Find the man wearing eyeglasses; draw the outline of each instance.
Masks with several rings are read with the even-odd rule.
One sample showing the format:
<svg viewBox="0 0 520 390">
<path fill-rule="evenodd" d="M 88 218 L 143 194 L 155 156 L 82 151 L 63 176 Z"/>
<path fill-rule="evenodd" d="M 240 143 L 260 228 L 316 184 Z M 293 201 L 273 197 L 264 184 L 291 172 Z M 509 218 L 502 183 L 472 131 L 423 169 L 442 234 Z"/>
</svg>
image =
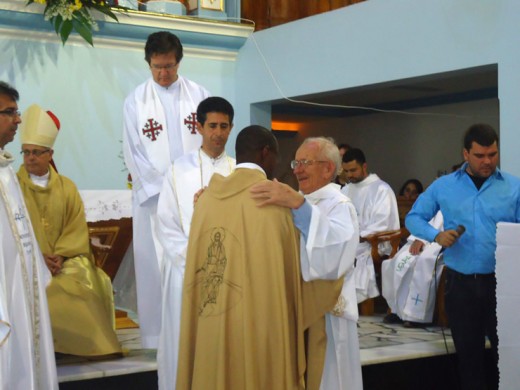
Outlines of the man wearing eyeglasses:
<svg viewBox="0 0 520 390">
<path fill-rule="evenodd" d="M 309 370 L 315 370 L 315 364 L 305 365 L 304 329 L 311 324 L 323 322 L 324 313 L 333 308 L 341 287 L 341 281 L 301 283 L 298 236 L 289 209 L 271 206 L 260 210 L 248 193 L 253 184 L 265 182 L 272 176 L 278 158 L 278 144 L 272 132 L 260 126 L 247 127 L 238 133 L 235 146 L 237 162 L 236 170 L 229 176 L 213 175 L 208 187 L 196 204 L 191 223 L 183 290 L 178 377 L 176 384 L 176 390 L 237 389 L 251 388 L 275 390 L 307 389 Z M 169 384 L 168 389 L 174 388 L 174 384 Z"/>
<path fill-rule="evenodd" d="M 92 357 L 97 356 L 120 354 L 121 350 L 114 328 L 114 313 L 113 294 L 110 279 L 95 263 L 91 255 L 87 223 L 83 203 L 76 186 L 69 178 L 59 174 L 51 165 L 54 144 L 60 125 L 58 118 L 52 113 L 34 104 L 23 113 L 23 122 L 20 128 L 22 147 L 23 163 L 17 174 L 37 240 L 46 264 L 53 276 L 46 291 L 51 320 L 55 352 L 66 354 Z"/>
<path fill-rule="evenodd" d="M 292 210 L 295 225 L 300 232 L 300 256 L 302 276 L 305 281 L 325 279 L 332 280 L 343 278 L 343 286 L 335 307 L 331 312 L 325 315 L 325 329 L 327 336 L 325 355 L 314 348 L 314 328 L 308 334 L 309 350 L 308 365 L 323 368 L 321 375 L 308 377 L 308 389 L 339 390 L 362 390 L 361 367 L 357 329 L 358 312 L 355 287 L 353 278 L 355 254 L 358 243 L 358 223 L 355 209 L 350 200 L 340 192 L 340 187 L 333 182 L 339 170 L 341 162 L 338 149 L 332 140 L 322 137 L 306 139 L 298 149 L 291 166 L 298 181 L 300 193 L 287 185 L 276 181 L 262 183 L 253 187 L 251 191 L 253 198 L 262 200 L 261 206 L 273 204 L 287 207 Z"/>
<path fill-rule="evenodd" d="M 165 173 L 175 159 L 201 146 L 201 137 L 196 128 L 196 110 L 199 103 L 209 96 L 209 92 L 201 86 L 179 75 L 178 71 L 183 55 L 183 47 L 177 36 L 168 32 L 163 31 L 150 34 L 145 45 L 145 57 L 151 72 L 151 78 L 136 88 L 125 100 L 124 109 L 123 149 L 125 162 L 131 174 L 133 195 L 133 216 L 134 256 L 136 275 L 138 312 L 143 348 L 157 348 L 161 319 L 161 283 L 158 259 L 162 258 L 162 248 L 156 236 L 157 210 L 158 195 L 161 190 Z"/>
<path fill-rule="evenodd" d="M 369 235 L 390 230 L 398 230 L 400 226 L 396 196 L 391 187 L 374 173 L 369 173 L 365 155 L 360 149 L 354 148 L 346 152 L 342 159 L 342 166 L 347 175 L 348 183 L 341 191 L 351 199 L 358 213 L 360 242 L 357 250 L 355 274 L 357 298 L 359 303 L 379 295 L 379 290 L 376 283 L 376 277 L 369 243 L 364 238 Z M 383 246 L 379 250 L 384 253 L 390 254 L 391 246 L 387 245 Z"/>
<path fill-rule="evenodd" d="M 5 145 L 13 140 L 21 120 L 17 104 L 19 93 L 5 82 L 0 82 L 0 287 L 0 389 L 58 389 L 58 385 L 49 313 L 46 296 L 46 287 L 51 278 L 39 249 L 16 175 L 10 165 L 14 160 L 11 154 L 4 150 Z"/>
</svg>

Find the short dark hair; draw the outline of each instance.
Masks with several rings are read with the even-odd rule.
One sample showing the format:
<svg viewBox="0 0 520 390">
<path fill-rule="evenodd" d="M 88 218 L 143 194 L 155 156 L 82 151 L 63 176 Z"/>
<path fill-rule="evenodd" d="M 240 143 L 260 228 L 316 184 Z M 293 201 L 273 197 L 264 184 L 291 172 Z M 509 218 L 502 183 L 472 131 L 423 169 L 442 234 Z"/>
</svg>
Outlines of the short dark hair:
<svg viewBox="0 0 520 390">
<path fill-rule="evenodd" d="M 234 123 L 233 122 L 234 116 L 234 110 L 231 104 L 225 99 L 221 97 L 208 97 L 199 103 L 197 110 L 197 120 L 200 124 L 204 125 L 207 118 L 207 114 L 213 112 L 220 113 L 228 115 L 230 124 Z"/>
<path fill-rule="evenodd" d="M 338 145 L 338 149 L 343 149 L 347 150 L 351 149 L 350 145 L 345 143 L 340 144 Z"/>
<path fill-rule="evenodd" d="M 360 149 L 356 148 L 353 148 L 346 151 L 342 158 L 342 163 L 347 163 L 352 161 L 356 161 L 357 163 L 361 165 L 367 162 L 364 154 Z"/>
<path fill-rule="evenodd" d="M 470 150 L 473 142 L 486 147 L 491 146 L 495 141 L 498 146 L 498 136 L 496 132 L 493 127 L 487 124 L 474 124 L 468 128 L 464 136 L 464 149 Z"/>
<path fill-rule="evenodd" d="M 237 159 L 241 162 L 252 162 L 248 160 L 257 152 L 268 146 L 274 153 L 278 154 L 278 144 L 276 139 L 271 131 L 259 125 L 253 125 L 246 127 L 238 133 L 235 144 L 235 151 Z"/>
<path fill-rule="evenodd" d="M 157 54 L 166 54 L 172 52 L 174 52 L 177 63 L 181 61 L 183 57 L 183 47 L 178 37 L 170 32 L 164 31 L 158 31 L 160 32 L 153 33 L 148 36 L 147 41 L 145 47 L 145 60 L 150 64 L 151 59 L 152 55 Z"/>
<path fill-rule="evenodd" d="M 7 83 L 3 81 L 0 81 L 0 95 L 5 95 L 9 97 L 14 101 L 18 101 L 19 97 L 19 95 L 18 91 Z"/>
</svg>

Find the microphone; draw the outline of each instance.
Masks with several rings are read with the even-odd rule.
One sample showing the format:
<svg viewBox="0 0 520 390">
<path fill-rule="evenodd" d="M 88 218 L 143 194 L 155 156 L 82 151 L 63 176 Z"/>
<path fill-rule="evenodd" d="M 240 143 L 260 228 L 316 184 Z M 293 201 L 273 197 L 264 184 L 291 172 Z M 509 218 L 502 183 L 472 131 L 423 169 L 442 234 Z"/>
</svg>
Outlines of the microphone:
<svg viewBox="0 0 520 390">
<path fill-rule="evenodd" d="M 454 230 L 458 233 L 459 237 L 463 235 L 464 234 L 466 230 L 465 226 L 461 225 L 458 225 L 456 229 Z M 439 255 L 445 251 L 446 247 L 442 247 L 439 253 Z"/>
<path fill-rule="evenodd" d="M 464 234 L 466 230 L 465 226 L 461 225 L 458 225 L 456 229 L 455 229 L 458 234 L 459 234 L 459 238 Z"/>
</svg>

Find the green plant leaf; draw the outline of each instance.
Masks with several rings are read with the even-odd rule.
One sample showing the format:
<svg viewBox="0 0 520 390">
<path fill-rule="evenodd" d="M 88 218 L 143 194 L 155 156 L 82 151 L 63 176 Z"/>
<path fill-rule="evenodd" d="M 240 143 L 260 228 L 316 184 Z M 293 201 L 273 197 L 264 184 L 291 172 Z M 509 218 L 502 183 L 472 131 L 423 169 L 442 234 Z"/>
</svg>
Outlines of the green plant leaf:
<svg viewBox="0 0 520 390">
<path fill-rule="evenodd" d="M 61 16 L 62 15 L 56 15 L 58 16 L 54 17 L 50 20 L 54 25 L 55 30 L 56 34 L 59 34 L 61 26 L 62 26 L 63 20 Z"/>
<path fill-rule="evenodd" d="M 112 12 L 110 7 L 104 6 L 98 4 L 94 4 L 93 3 L 92 8 L 94 8 L 100 12 L 108 16 L 116 21 L 118 21 L 117 16 Z"/>
<path fill-rule="evenodd" d="M 73 13 L 73 19 L 77 20 L 79 23 L 91 28 L 90 25 L 89 12 L 84 9 L 80 9 L 82 10 Z"/>
<path fill-rule="evenodd" d="M 64 20 L 61 26 L 60 33 L 60 34 L 63 45 L 65 45 L 66 42 L 72 30 L 73 26 L 73 22 L 70 20 Z"/>
<path fill-rule="evenodd" d="M 72 22 L 73 25 L 75 30 L 80 34 L 80 36 L 92 46 L 94 46 L 93 44 L 92 31 L 90 25 L 82 23 L 79 18 L 74 18 Z"/>
<path fill-rule="evenodd" d="M 63 45 L 65 44 L 73 30 L 74 30 L 93 47 L 93 34 L 92 30 L 94 21 L 91 16 L 91 10 L 94 9 L 106 15 L 117 22 L 119 22 L 117 17 L 113 11 L 120 12 L 127 12 L 128 8 L 120 6 L 110 7 L 106 2 L 98 2 L 98 0 L 81 0 L 83 7 L 72 13 L 73 20 L 64 20 L 62 15 L 56 15 L 49 19 L 56 32 L 61 38 Z M 45 4 L 45 8 L 43 14 L 45 15 L 50 8 L 55 5 L 56 0 L 50 0 Z M 36 0 L 27 0 L 26 5 L 32 4 Z"/>
</svg>

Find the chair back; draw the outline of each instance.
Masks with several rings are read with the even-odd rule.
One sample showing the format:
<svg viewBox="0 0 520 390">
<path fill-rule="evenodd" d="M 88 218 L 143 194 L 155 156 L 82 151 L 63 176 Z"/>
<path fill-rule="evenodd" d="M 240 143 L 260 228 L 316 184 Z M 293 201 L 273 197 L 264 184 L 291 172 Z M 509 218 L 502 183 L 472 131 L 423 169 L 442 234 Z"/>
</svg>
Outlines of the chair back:
<svg viewBox="0 0 520 390">
<path fill-rule="evenodd" d="M 403 228 L 402 229 L 385 231 L 373 234 L 365 237 L 366 241 L 371 245 L 371 254 L 373 261 L 376 275 L 380 275 L 382 261 L 393 257 L 397 253 L 403 234 L 407 233 L 407 229 Z M 380 244 L 385 242 L 389 242 L 391 246 L 391 253 L 388 255 L 380 255 L 379 248 Z"/>
</svg>

